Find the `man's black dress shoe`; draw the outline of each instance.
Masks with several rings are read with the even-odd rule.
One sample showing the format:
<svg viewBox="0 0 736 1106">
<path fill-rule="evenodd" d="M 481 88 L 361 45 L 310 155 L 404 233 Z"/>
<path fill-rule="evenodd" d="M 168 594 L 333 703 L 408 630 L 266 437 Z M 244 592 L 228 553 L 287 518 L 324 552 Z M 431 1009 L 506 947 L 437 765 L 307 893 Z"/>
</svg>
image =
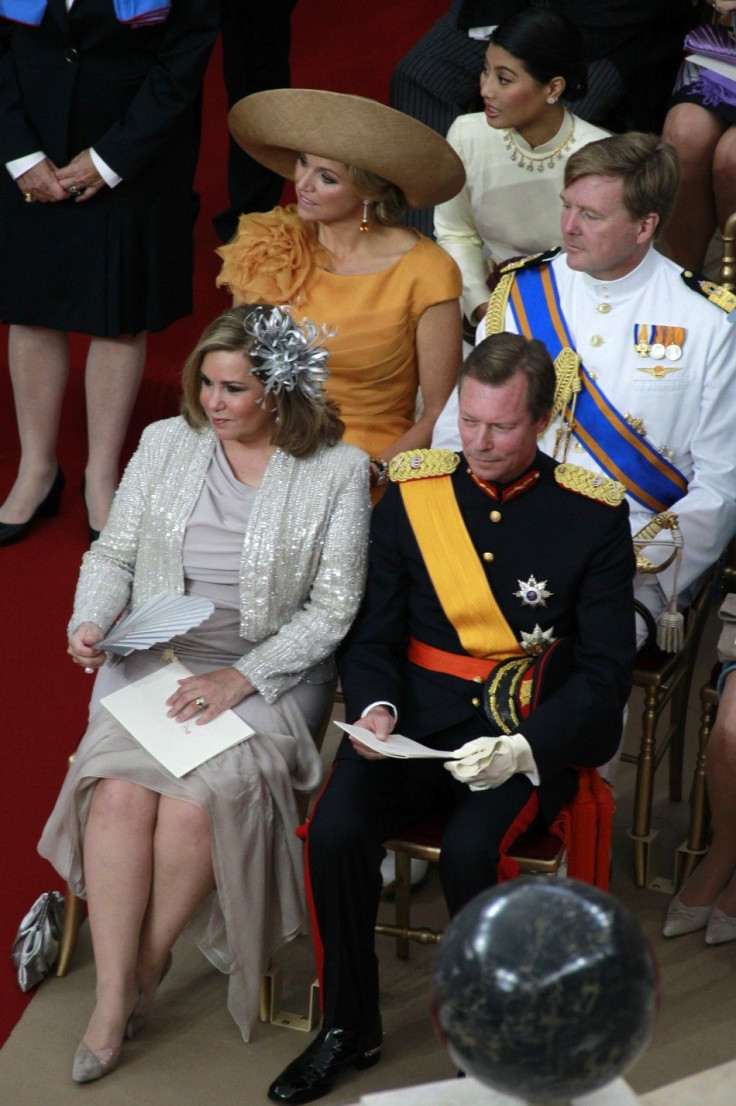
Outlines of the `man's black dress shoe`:
<svg viewBox="0 0 736 1106">
<path fill-rule="evenodd" d="M 49 517 L 58 515 L 61 497 L 65 483 L 65 478 L 61 467 L 57 465 L 57 471 L 50 489 L 46 496 L 28 520 L 22 523 L 0 523 L 0 546 L 9 545 L 24 539 L 27 535 L 35 518 L 43 516 Z"/>
<path fill-rule="evenodd" d="M 353 1066 L 361 1070 L 371 1067 L 379 1061 L 382 1039 L 382 1031 L 380 1023 L 371 1033 L 363 1034 L 353 1030 L 337 1028 L 323 1028 L 308 1048 L 282 1072 L 267 1090 L 270 1100 L 280 1103 L 295 1104 L 308 1103 L 329 1093 L 332 1088 L 335 1075 L 346 1067 Z"/>
</svg>

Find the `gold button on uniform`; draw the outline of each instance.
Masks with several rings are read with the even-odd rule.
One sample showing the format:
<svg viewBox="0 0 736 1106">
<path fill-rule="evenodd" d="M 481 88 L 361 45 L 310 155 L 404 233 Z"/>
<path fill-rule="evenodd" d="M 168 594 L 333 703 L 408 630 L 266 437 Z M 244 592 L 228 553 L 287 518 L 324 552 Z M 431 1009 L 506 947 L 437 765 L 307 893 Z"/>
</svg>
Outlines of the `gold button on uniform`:
<svg viewBox="0 0 736 1106">
<path fill-rule="evenodd" d="M 590 337 L 590 345 L 597 348 L 601 346 L 605 342 L 602 336 L 595 334 Z"/>
<path fill-rule="evenodd" d="M 474 682 L 479 684 L 483 683 L 483 677 L 477 675 L 472 678 Z"/>
<path fill-rule="evenodd" d="M 601 302 L 597 307 L 598 312 L 602 314 L 608 314 L 611 310 L 611 304 L 607 302 Z"/>
<path fill-rule="evenodd" d="M 490 514 L 490 520 L 495 523 L 501 521 L 502 516 L 500 511 L 496 510 L 492 510 Z"/>
<path fill-rule="evenodd" d="M 494 561 L 494 554 L 487 551 L 482 554 L 482 558 L 485 562 L 489 563 Z"/>
<path fill-rule="evenodd" d="M 481 700 L 478 698 L 473 698 L 471 701 L 472 705 L 476 708 L 480 707 L 481 705 Z"/>
</svg>

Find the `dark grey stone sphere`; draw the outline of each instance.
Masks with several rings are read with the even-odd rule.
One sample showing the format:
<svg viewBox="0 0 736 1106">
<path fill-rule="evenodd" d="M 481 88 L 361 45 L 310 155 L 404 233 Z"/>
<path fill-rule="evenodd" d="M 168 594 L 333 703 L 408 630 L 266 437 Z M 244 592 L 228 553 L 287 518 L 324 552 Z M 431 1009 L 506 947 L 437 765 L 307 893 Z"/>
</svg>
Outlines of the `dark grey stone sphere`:
<svg viewBox="0 0 736 1106">
<path fill-rule="evenodd" d="M 634 915 L 608 894 L 576 880 L 531 877 L 507 883 L 476 897 L 453 919 L 438 950 L 434 973 L 433 1011 L 436 1025 L 455 1062 L 465 1071 L 499 1091 L 546 1104 L 592 1092 L 620 1075 L 640 1055 L 652 1032 L 656 1001 L 656 968 L 652 952 Z"/>
</svg>

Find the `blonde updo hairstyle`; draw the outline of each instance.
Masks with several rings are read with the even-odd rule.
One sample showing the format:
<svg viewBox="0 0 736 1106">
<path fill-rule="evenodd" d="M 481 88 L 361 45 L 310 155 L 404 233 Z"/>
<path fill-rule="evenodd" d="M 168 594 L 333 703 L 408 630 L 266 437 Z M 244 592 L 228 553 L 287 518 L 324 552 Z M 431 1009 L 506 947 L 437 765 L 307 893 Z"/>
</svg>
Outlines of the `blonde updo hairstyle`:
<svg viewBox="0 0 736 1106">
<path fill-rule="evenodd" d="M 256 313 L 270 314 L 273 305 L 241 305 L 224 312 L 207 326 L 185 363 L 182 375 L 181 415 L 191 428 L 200 430 L 211 425 L 200 400 L 202 366 L 207 354 L 215 352 L 241 352 L 245 364 L 257 379 L 267 378 L 267 365 L 259 372 L 259 361 L 250 355 L 255 341 L 245 330 L 245 323 Z M 323 394 L 319 399 L 312 398 L 298 388 L 264 393 L 267 405 L 275 410 L 271 443 L 296 458 L 310 457 L 322 446 L 334 446 L 341 438 L 345 429 L 337 405 Z"/>
<path fill-rule="evenodd" d="M 407 202 L 402 189 L 376 174 L 364 169 L 349 165 L 348 172 L 353 186 L 360 197 L 374 204 L 374 217 L 379 224 L 387 226 L 397 226 L 408 208 Z"/>
</svg>

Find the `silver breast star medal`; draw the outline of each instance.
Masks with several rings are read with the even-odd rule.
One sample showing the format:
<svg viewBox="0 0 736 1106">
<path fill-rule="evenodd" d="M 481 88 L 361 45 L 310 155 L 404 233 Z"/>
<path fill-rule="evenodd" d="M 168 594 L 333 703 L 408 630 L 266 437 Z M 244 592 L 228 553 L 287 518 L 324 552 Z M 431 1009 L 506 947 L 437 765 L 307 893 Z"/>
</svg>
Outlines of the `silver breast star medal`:
<svg viewBox="0 0 736 1106">
<path fill-rule="evenodd" d="M 522 605 L 531 607 L 546 606 L 546 599 L 554 593 L 546 590 L 547 581 L 537 582 L 534 575 L 531 575 L 527 581 L 518 580 L 519 590 L 513 594 L 522 600 Z"/>
<path fill-rule="evenodd" d="M 547 630 L 542 630 L 539 624 L 535 624 L 533 631 L 529 633 L 521 631 L 521 644 L 523 649 L 531 656 L 539 656 L 550 645 L 556 640 L 553 634 L 554 627 L 551 627 Z"/>
</svg>

